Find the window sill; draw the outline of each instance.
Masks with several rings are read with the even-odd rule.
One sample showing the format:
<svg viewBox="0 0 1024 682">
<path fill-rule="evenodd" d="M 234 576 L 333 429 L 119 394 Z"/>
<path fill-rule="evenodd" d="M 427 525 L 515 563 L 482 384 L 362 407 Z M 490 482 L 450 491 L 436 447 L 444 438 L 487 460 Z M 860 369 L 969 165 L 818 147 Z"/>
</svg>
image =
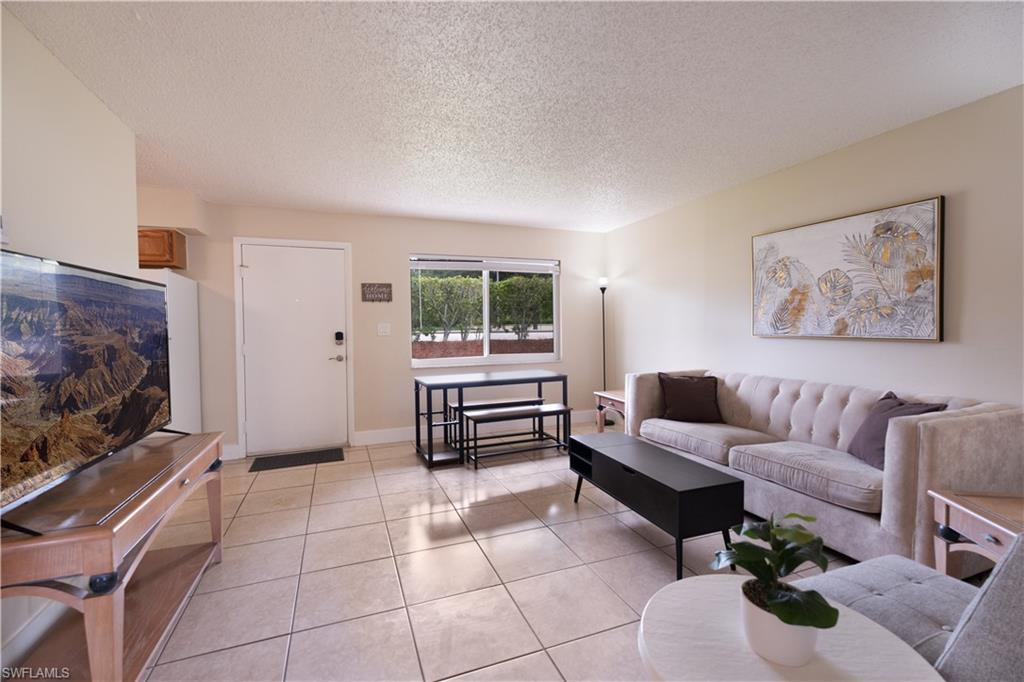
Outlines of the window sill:
<svg viewBox="0 0 1024 682">
<path fill-rule="evenodd" d="M 503 365 L 528 364 L 553 364 L 562 362 L 559 353 L 540 353 L 536 354 L 521 354 L 493 355 L 482 357 L 443 358 L 411 359 L 411 368 L 415 369 L 430 368 L 462 367 L 498 366 Z"/>
</svg>

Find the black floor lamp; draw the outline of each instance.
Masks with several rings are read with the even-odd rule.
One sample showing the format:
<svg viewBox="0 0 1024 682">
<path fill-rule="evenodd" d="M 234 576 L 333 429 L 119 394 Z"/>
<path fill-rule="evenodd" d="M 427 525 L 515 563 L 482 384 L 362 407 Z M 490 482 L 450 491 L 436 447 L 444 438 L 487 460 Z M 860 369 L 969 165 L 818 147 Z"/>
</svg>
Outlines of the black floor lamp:
<svg viewBox="0 0 1024 682">
<path fill-rule="evenodd" d="M 600 277 L 598 280 L 599 288 L 601 295 L 602 331 L 602 390 L 607 390 L 606 350 L 606 335 L 605 312 L 605 296 L 608 285 L 608 277 Z"/>
</svg>

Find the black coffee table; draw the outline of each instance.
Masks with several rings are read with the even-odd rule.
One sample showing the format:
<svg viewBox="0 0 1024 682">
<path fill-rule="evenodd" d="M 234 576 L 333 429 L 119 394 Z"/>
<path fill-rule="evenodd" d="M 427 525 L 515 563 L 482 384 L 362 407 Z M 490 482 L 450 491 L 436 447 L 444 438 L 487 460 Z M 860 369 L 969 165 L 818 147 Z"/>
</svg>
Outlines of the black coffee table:
<svg viewBox="0 0 1024 682">
<path fill-rule="evenodd" d="M 722 532 L 726 547 L 730 544 L 729 527 L 743 523 L 743 481 L 739 479 L 663 449 L 634 437 L 619 433 L 605 432 L 574 436 L 569 440 L 570 469 L 579 475 L 574 501 L 578 502 L 583 479 L 588 481 L 675 538 L 677 580 L 682 578 L 683 539 L 718 531 Z"/>
</svg>

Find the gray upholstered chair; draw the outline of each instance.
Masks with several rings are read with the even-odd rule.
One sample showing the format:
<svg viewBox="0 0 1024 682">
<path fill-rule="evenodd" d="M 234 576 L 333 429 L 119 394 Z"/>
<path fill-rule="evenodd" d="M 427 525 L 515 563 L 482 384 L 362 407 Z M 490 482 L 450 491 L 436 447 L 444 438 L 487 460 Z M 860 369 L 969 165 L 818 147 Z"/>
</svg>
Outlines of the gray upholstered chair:
<svg viewBox="0 0 1024 682">
<path fill-rule="evenodd" d="M 1019 537 L 980 589 L 899 556 L 885 556 L 798 581 L 794 585 L 819 591 L 828 598 L 854 609 L 884 626 L 912 646 L 948 681 L 975 680 L 997 681 L 1024 680 L 1024 541 Z"/>
</svg>

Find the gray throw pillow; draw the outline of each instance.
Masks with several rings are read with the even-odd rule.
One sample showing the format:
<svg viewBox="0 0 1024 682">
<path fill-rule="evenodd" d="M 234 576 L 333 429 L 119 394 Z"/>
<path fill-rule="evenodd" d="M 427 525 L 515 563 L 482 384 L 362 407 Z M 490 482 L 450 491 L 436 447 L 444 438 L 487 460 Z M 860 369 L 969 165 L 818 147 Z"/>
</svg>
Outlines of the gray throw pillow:
<svg viewBox="0 0 1024 682">
<path fill-rule="evenodd" d="M 705 377 L 681 376 L 676 377 L 663 373 L 658 374 L 666 409 L 663 418 L 676 421 L 706 423 L 722 423 L 722 419 L 717 400 L 717 378 L 713 376 Z"/>
<path fill-rule="evenodd" d="M 851 454 L 878 469 L 884 469 L 884 461 L 885 443 L 889 420 L 896 417 L 911 416 L 941 411 L 946 408 L 946 404 L 915 403 L 900 399 L 891 391 L 882 396 L 872 408 L 867 417 L 851 440 L 847 451 Z"/>
</svg>

